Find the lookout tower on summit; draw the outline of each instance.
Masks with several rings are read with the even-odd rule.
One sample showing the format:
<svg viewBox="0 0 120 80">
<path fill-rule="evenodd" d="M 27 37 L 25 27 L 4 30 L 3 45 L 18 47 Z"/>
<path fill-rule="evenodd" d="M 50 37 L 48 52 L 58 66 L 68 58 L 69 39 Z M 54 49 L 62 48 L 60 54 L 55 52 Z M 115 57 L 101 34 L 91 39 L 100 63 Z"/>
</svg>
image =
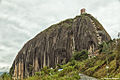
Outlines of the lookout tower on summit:
<svg viewBox="0 0 120 80">
<path fill-rule="evenodd" d="M 81 9 L 81 14 L 82 14 L 86 13 L 86 9 L 84 8 Z"/>
</svg>

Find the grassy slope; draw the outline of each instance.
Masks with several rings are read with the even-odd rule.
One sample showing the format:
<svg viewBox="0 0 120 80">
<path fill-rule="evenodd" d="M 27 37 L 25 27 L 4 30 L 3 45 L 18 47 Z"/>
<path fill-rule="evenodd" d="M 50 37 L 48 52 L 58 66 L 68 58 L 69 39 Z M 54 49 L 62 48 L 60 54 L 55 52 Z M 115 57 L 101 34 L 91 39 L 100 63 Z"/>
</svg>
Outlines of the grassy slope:
<svg viewBox="0 0 120 80">
<path fill-rule="evenodd" d="M 105 44 L 102 45 L 102 47 L 100 47 L 100 53 L 97 57 L 90 59 L 85 60 L 82 62 L 78 62 L 83 65 L 80 65 L 78 70 L 82 73 L 87 74 L 85 75 L 93 76 L 97 78 L 100 78 L 107 77 L 107 71 L 109 74 L 109 77 L 118 77 L 116 78 L 120 77 L 120 66 L 119 68 L 120 64 L 119 65 L 120 61 L 120 40 L 118 40 L 118 44 L 116 46 L 115 40 L 111 41 L 110 41 Z M 106 68 L 107 65 L 108 66 L 109 66 L 108 72 Z M 107 64 L 108 62 L 108 65 Z"/>
</svg>

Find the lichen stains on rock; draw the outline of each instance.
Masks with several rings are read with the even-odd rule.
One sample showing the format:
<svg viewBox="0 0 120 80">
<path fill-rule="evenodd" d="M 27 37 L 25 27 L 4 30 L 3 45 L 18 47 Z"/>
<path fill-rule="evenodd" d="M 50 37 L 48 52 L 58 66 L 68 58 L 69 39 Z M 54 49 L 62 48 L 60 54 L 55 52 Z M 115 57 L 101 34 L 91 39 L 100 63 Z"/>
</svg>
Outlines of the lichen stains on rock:
<svg viewBox="0 0 120 80">
<path fill-rule="evenodd" d="M 89 14 L 83 14 L 79 16 L 78 16 L 73 19 L 68 19 L 57 24 L 52 25 L 52 26 L 45 30 L 40 33 L 32 39 L 25 44 L 21 50 L 20 50 L 13 63 L 12 68 L 10 71 L 10 72 L 14 79 L 15 78 L 23 78 L 31 76 L 35 74 L 35 72 L 37 72 L 41 70 L 44 66 L 53 67 L 53 68 L 58 64 L 62 64 L 68 62 L 72 56 L 73 51 L 80 51 L 83 49 L 89 50 L 92 47 L 90 46 L 94 46 L 94 50 L 98 49 L 97 48 L 97 45 L 100 44 L 100 41 L 107 41 L 111 39 L 110 37 L 103 27 L 94 17 Z M 105 33 L 103 33 L 101 34 L 100 31 Z M 100 37 L 102 38 L 99 38 Z"/>
</svg>

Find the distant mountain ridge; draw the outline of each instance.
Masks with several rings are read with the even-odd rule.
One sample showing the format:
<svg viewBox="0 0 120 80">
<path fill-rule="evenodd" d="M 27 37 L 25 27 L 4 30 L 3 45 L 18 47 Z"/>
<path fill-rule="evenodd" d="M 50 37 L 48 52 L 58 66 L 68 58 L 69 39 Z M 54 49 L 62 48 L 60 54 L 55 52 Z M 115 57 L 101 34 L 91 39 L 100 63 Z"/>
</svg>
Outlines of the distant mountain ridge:
<svg viewBox="0 0 120 80">
<path fill-rule="evenodd" d="M 0 72 L 0 77 L 3 73 L 5 72 Z"/>
<path fill-rule="evenodd" d="M 0 66 L 0 72 L 9 72 L 9 66 Z"/>
<path fill-rule="evenodd" d="M 55 24 L 51 26 L 47 29 L 40 33 L 32 39 L 25 44 L 16 57 L 10 70 L 10 74 L 16 79 L 17 78 L 23 78 L 31 76 L 35 74 L 35 72 L 37 72 L 41 70 L 41 69 L 46 66 L 55 68 L 54 67 L 58 64 L 62 64 L 68 62 L 72 56 L 73 52 L 76 51 L 80 51 L 83 49 L 89 50 L 90 51 L 94 51 L 98 48 L 98 44 L 99 44 L 104 41 L 108 41 L 112 39 L 111 38 L 108 33 L 107 33 L 103 27 L 99 22 L 99 21 L 95 19 L 92 15 L 85 13 L 78 16 L 76 16 L 76 17 L 72 19 L 68 19 L 57 24 Z"/>
</svg>

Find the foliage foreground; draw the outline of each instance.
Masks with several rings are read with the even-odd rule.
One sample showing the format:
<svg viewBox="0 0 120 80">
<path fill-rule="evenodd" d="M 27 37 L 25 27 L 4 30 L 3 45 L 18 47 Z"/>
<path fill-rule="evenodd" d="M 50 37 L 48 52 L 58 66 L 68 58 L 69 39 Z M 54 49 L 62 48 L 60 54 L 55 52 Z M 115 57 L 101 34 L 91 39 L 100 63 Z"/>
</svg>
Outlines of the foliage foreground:
<svg viewBox="0 0 120 80">
<path fill-rule="evenodd" d="M 61 65 L 57 65 L 57 68 L 53 69 L 47 68 L 48 67 L 43 68 L 41 72 L 36 73 L 35 76 L 31 77 L 30 77 L 24 80 L 79 80 L 80 78 L 81 77 L 77 74 L 81 73 L 86 74 L 86 75 L 94 77 L 99 79 L 104 78 L 120 78 L 120 39 L 116 39 L 118 40 L 112 40 L 108 42 L 104 42 L 100 45 L 99 46 L 99 52 L 98 56 L 96 56 L 92 58 L 88 59 L 88 52 L 84 50 L 80 52 L 75 52 L 71 60 L 71 62 L 70 60 L 67 64 Z M 64 69 L 60 71 L 59 70 L 59 69 Z"/>
<path fill-rule="evenodd" d="M 100 45 L 99 46 L 99 54 L 95 57 L 88 59 L 88 52 L 85 50 L 84 50 L 80 52 L 75 52 L 73 55 L 73 56 L 70 61 L 66 64 L 61 64 L 63 65 L 58 64 L 53 70 L 53 68 L 45 67 L 43 69 L 42 68 L 40 72 L 36 72 L 34 76 L 29 77 L 23 80 L 79 80 L 80 78 L 79 73 L 85 74 L 89 76 L 95 77 L 99 79 L 104 78 L 120 78 L 120 39 L 116 40 L 112 40 L 108 42 L 104 42 Z M 4 78 L 0 80 L 11 80 L 11 78 L 9 74 L 4 74 L 0 77 Z"/>
</svg>

